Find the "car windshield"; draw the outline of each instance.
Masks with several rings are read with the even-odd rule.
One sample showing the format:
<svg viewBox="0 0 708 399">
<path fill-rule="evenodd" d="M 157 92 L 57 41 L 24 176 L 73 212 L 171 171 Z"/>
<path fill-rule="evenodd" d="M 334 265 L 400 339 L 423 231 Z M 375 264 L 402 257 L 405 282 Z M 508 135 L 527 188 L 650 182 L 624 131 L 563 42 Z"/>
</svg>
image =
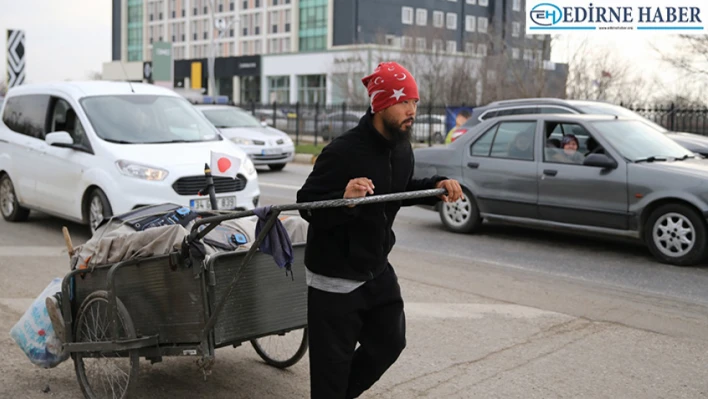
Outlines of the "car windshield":
<svg viewBox="0 0 708 399">
<path fill-rule="evenodd" d="M 584 113 L 589 114 L 596 114 L 609 115 L 639 119 L 662 133 L 668 132 L 667 129 L 651 120 L 642 116 L 635 112 L 623 107 L 609 104 L 602 104 L 599 103 L 590 105 L 586 104 L 576 105 L 576 107 Z"/>
<path fill-rule="evenodd" d="M 179 142 L 197 142 L 222 140 L 215 128 L 188 102 L 184 99 L 179 97 L 155 95 L 108 95 L 84 98 L 81 103 L 94 129 L 99 137 L 110 142 L 125 144 L 149 144 Z"/>
<path fill-rule="evenodd" d="M 593 125 L 612 146 L 626 158 L 633 162 L 649 160 L 685 159 L 694 155 L 694 154 L 666 136 L 639 120 L 614 120 L 610 121 L 594 121 Z"/>
<path fill-rule="evenodd" d="M 262 127 L 261 123 L 249 113 L 232 108 L 226 108 L 222 109 L 203 109 L 202 111 L 209 121 L 218 128 L 240 128 L 245 127 L 249 128 Z"/>
</svg>

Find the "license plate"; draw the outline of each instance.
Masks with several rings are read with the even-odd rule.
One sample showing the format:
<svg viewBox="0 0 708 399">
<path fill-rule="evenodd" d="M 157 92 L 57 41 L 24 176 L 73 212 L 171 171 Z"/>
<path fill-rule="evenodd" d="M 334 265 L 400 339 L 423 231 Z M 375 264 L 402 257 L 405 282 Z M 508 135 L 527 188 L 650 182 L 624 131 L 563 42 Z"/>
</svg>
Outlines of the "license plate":
<svg viewBox="0 0 708 399">
<path fill-rule="evenodd" d="M 225 197 L 217 197 L 217 205 L 219 210 L 223 210 L 230 209 L 236 207 L 236 196 L 227 196 Z M 190 200 L 190 207 L 197 210 L 212 210 L 210 199 L 207 197 L 205 198 L 194 199 Z"/>
<path fill-rule="evenodd" d="M 281 152 L 282 151 L 278 148 L 269 148 L 267 149 L 263 149 L 262 151 L 262 155 L 269 155 L 280 154 Z"/>
</svg>

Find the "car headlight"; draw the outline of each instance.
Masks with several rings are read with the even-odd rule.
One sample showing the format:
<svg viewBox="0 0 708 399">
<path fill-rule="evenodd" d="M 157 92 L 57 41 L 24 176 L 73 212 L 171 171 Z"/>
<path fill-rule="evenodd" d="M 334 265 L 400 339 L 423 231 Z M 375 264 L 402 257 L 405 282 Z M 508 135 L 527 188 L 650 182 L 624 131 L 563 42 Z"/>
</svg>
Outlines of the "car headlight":
<svg viewBox="0 0 708 399">
<path fill-rule="evenodd" d="M 254 164 L 251 159 L 247 157 L 244 161 L 243 164 L 243 168 L 247 175 L 250 176 L 256 173 L 255 165 Z"/>
<path fill-rule="evenodd" d="M 236 144 L 247 145 L 253 145 L 253 141 L 249 139 L 234 137 L 230 140 Z"/>
<path fill-rule="evenodd" d="M 289 145 L 293 144 L 293 140 L 287 135 L 283 138 L 285 144 Z"/>
<path fill-rule="evenodd" d="M 120 172 L 128 176 L 153 181 L 163 181 L 167 176 L 169 171 L 162 169 L 139 164 L 123 160 L 118 160 L 116 164 Z"/>
</svg>

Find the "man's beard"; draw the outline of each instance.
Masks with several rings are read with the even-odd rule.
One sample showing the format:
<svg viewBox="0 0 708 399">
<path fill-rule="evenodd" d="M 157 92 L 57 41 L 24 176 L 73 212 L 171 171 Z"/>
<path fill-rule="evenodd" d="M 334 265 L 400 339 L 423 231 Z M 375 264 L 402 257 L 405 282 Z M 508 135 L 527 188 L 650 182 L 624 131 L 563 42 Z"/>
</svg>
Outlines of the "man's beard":
<svg viewBox="0 0 708 399">
<path fill-rule="evenodd" d="M 398 143 L 406 141 L 410 141 L 412 128 L 413 128 L 413 123 L 409 126 L 403 126 L 403 124 L 409 121 L 413 122 L 413 118 L 406 119 L 400 123 L 384 118 L 384 126 L 387 132 L 389 132 L 391 141 Z"/>
</svg>

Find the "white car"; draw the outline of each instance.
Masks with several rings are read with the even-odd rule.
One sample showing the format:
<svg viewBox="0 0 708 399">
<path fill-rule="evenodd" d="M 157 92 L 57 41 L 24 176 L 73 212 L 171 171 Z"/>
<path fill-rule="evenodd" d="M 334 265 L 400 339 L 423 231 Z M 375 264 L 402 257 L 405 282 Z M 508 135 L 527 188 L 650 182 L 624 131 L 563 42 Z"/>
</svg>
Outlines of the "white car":
<svg viewBox="0 0 708 399">
<path fill-rule="evenodd" d="M 236 178 L 220 176 L 214 178 L 219 209 L 252 209 L 258 205 L 260 193 L 257 175 L 254 165 L 242 150 L 230 140 L 224 139 L 208 120 L 187 101 L 171 90 L 152 85 L 121 82 L 92 81 L 18 86 L 8 92 L 1 110 L 0 137 L 0 211 L 4 219 L 10 221 L 27 220 L 30 210 L 37 210 L 66 219 L 89 225 L 93 234 L 102 219 L 148 205 L 171 203 L 202 209 L 209 208 L 208 196 L 201 197 L 197 195 L 205 186 L 204 165 L 210 163 L 212 151 L 243 160 Z"/>
<path fill-rule="evenodd" d="M 286 133 L 261 123 L 248 112 L 237 107 L 224 105 L 195 105 L 213 125 L 220 130 L 223 136 L 240 146 L 248 155 L 256 165 L 266 165 L 272 170 L 282 170 L 294 157 L 295 149 L 293 141 Z"/>
</svg>

